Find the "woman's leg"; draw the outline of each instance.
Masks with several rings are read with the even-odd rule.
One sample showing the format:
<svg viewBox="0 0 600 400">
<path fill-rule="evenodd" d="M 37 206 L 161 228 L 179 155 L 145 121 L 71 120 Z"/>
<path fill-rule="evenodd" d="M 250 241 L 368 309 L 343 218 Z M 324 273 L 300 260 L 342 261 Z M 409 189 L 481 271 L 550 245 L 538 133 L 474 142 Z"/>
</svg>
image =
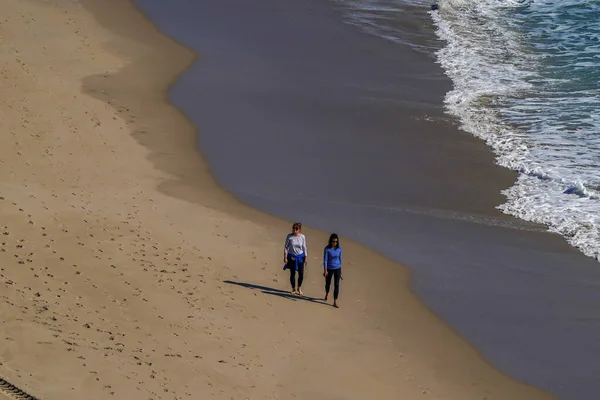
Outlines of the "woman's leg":
<svg viewBox="0 0 600 400">
<path fill-rule="evenodd" d="M 290 259 L 292 258 L 288 256 L 287 268 L 290 272 L 290 282 L 292 290 L 291 289 L 292 293 L 295 293 L 296 275 L 295 267 L 295 263 Z"/>
<path fill-rule="evenodd" d="M 325 278 L 325 289 L 326 293 L 325 296 L 325 300 L 327 300 L 330 289 L 332 276 L 333 276 L 333 270 L 329 270 L 328 268 L 327 273 L 327 274 Z"/>
<path fill-rule="evenodd" d="M 304 263 L 298 263 L 298 293 L 301 294 L 302 294 L 301 287 L 303 282 L 304 274 Z"/>
<path fill-rule="evenodd" d="M 339 294 L 339 290 L 341 274 L 341 268 L 340 268 L 333 270 L 334 274 L 334 300 L 336 300 L 338 298 Z"/>
<path fill-rule="evenodd" d="M 341 268 L 337 268 L 339 269 L 334 270 L 334 305 L 337 306 L 337 301 L 339 294 L 340 284 L 341 272 Z"/>
<path fill-rule="evenodd" d="M 293 268 L 288 268 L 290 272 L 290 282 L 292 290 L 292 292 L 295 292 L 296 276 L 295 278 L 296 273 L 295 269 L 292 267 Z"/>
</svg>

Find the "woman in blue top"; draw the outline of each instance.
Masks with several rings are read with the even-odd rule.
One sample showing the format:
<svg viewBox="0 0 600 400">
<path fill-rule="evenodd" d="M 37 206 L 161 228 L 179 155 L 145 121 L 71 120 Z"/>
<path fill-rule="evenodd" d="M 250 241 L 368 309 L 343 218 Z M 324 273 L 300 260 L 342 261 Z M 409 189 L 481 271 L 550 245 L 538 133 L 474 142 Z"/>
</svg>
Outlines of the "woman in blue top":
<svg viewBox="0 0 600 400">
<path fill-rule="evenodd" d="M 334 300 L 333 307 L 340 308 L 337 301 L 339 294 L 339 288 L 341 276 L 342 254 L 342 249 L 339 243 L 338 234 L 332 233 L 329 239 L 328 245 L 324 248 L 324 262 L 323 260 L 325 283 L 325 290 L 326 292 L 324 300 L 327 301 L 330 289 L 332 276 L 334 279 Z"/>
</svg>

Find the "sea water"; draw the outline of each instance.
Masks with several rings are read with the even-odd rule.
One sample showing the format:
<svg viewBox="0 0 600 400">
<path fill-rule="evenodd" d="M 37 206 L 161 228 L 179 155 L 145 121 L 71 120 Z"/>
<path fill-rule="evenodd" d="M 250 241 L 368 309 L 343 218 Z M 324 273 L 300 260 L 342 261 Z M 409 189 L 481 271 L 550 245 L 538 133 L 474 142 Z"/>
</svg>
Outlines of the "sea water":
<svg viewBox="0 0 600 400">
<path fill-rule="evenodd" d="M 416 6 L 431 15 L 441 47 L 428 46 L 453 83 L 453 88 L 445 97 L 446 111 L 460 120 L 462 129 L 484 140 L 496 152 L 498 164 L 520 172 L 518 181 L 504 192 L 508 200 L 497 208 L 506 213 L 526 220 L 546 224 L 552 232 L 559 233 L 586 255 L 600 260 L 600 0 L 439 0 L 437 10 L 430 11 L 429 2 L 417 0 L 342 0 L 349 8 L 349 21 L 361 25 L 371 32 L 398 42 L 409 43 L 412 36 L 391 24 L 395 13 L 414 12 Z"/>
</svg>

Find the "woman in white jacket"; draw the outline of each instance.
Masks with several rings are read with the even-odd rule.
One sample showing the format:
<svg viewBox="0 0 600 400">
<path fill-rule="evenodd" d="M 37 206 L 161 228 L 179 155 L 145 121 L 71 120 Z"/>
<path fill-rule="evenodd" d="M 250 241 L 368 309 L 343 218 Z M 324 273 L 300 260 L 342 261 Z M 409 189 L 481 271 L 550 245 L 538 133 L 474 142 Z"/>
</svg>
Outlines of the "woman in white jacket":
<svg viewBox="0 0 600 400">
<path fill-rule="evenodd" d="M 302 223 L 297 222 L 292 225 L 292 233 L 288 234 L 286 237 L 284 248 L 284 270 L 289 268 L 290 272 L 291 294 L 296 294 L 303 295 L 301 288 L 304 276 L 304 268 L 307 263 L 306 256 L 307 258 L 306 237 L 301 233 Z M 296 284 L 296 271 L 298 274 L 297 287 Z"/>
</svg>

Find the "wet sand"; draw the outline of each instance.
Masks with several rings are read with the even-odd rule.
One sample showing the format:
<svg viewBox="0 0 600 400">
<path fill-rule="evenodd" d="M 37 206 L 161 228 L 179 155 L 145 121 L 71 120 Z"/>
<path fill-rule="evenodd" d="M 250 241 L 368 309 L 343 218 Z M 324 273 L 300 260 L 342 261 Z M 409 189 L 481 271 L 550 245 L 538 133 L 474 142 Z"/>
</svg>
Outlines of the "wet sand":
<svg viewBox="0 0 600 400">
<path fill-rule="evenodd" d="M 165 100 L 165 90 L 195 58 L 194 54 L 158 32 L 132 5 L 118 0 L 53 1 L 45 2 L 9 0 L 2 3 L 2 97 L 0 101 L 0 218 L 3 238 L 0 246 L 1 324 L 0 376 L 40 399 L 176 399 L 208 397 L 218 399 L 353 399 L 441 398 L 536 399 L 549 398 L 545 393 L 510 379 L 493 368 L 465 341 L 419 302 L 408 289 L 408 270 L 344 238 L 346 261 L 340 310 L 319 300 L 323 284 L 319 264 L 319 249 L 327 234 L 307 228 L 305 232 L 311 245 L 305 297 L 287 295 L 287 276 L 281 269 L 281 245 L 290 223 L 246 207 L 215 185 L 206 164 L 195 150 L 195 128 Z"/>
<path fill-rule="evenodd" d="M 456 122 L 443 115 L 442 100 L 451 84 L 433 61 L 433 57 L 362 32 L 342 22 L 341 13 L 325 1 L 249 3 L 235 0 L 204 2 L 200 5 L 174 0 L 166 10 L 157 0 L 137 0 L 144 10 L 168 34 L 199 53 L 201 57 L 170 91 L 173 101 L 199 127 L 199 146 L 219 183 L 245 203 L 286 219 L 299 219 L 313 227 L 336 232 L 360 242 L 398 262 L 409 265 L 414 272 L 411 286 L 430 308 L 479 349 L 486 358 L 512 376 L 571 399 L 592 398 L 598 390 L 597 377 L 600 366 L 598 307 L 600 300 L 600 269 L 598 263 L 568 246 L 562 237 L 545 232 L 545 227 L 520 221 L 502 214 L 494 208 L 505 200 L 500 191 L 511 186 L 517 174 L 494 165 L 494 156 L 482 142 L 457 129 Z M 416 9 L 396 15 L 398 25 L 431 25 L 425 6 L 420 15 Z M 289 185 L 289 174 L 294 173 L 294 185 Z M 385 321 L 394 330 L 393 319 Z"/>
</svg>

